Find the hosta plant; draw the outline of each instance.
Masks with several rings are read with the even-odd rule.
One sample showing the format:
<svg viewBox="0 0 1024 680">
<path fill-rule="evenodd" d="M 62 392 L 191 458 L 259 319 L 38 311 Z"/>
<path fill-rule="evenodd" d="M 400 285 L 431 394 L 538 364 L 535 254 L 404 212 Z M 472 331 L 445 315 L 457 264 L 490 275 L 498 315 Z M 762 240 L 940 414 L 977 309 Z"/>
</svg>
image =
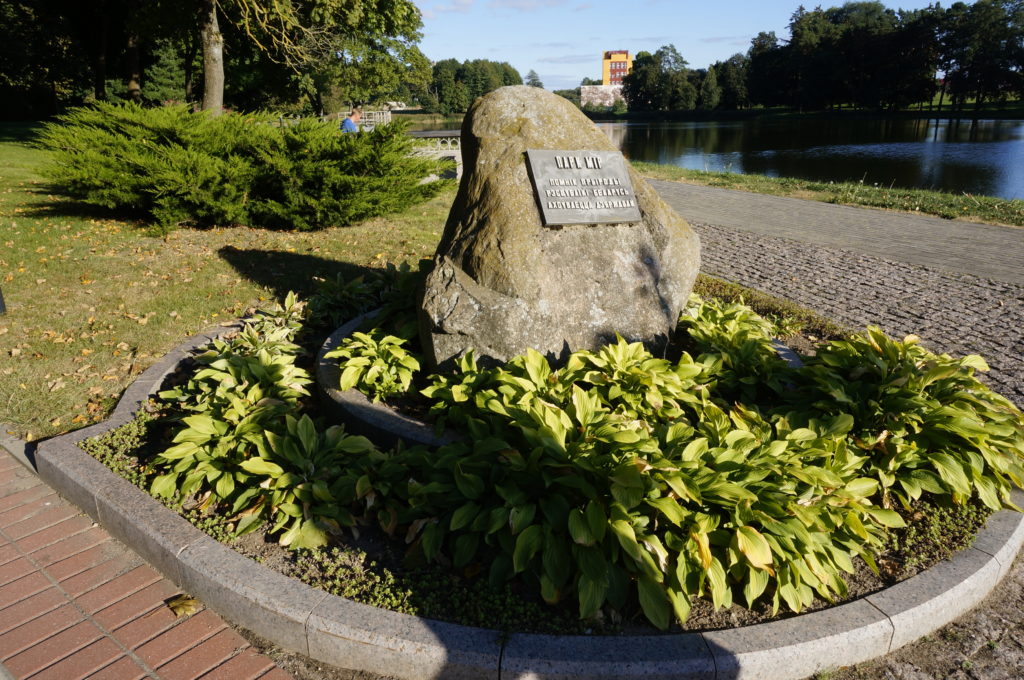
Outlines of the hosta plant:
<svg viewBox="0 0 1024 680">
<path fill-rule="evenodd" d="M 326 353 L 325 358 L 338 360 L 341 372 L 339 389 L 344 390 L 355 388 L 367 395 L 375 402 L 394 394 L 408 391 L 414 374 L 420 367 L 417 358 L 402 346 L 406 341 L 395 336 L 385 334 L 377 328 L 368 333 L 356 332 L 339 343 L 338 347 Z"/>
</svg>

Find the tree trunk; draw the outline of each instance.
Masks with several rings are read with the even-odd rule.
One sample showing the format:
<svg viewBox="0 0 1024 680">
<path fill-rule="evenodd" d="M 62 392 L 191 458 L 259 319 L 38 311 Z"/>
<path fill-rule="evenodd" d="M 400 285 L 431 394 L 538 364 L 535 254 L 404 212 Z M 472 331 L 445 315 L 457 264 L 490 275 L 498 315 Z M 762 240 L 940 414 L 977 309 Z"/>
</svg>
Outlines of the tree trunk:
<svg viewBox="0 0 1024 680">
<path fill-rule="evenodd" d="M 216 0 L 201 0 L 200 11 L 200 21 L 204 71 L 203 76 L 203 92 L 202 109 L 209 112 L 213 115 L 220 115 L 223 110 L 223 95 L 225 80 L 223 54 L 223 37 L 219 29 Z"/>
<path fill-rule="evenodd" d="M 141 103 L 141 64 L 139 44 L 139 35 L 133 31 L 128 37 L 126 54 L 127 64 L 127 96 L 129 100 L 137 103 Z"/>
</svg>

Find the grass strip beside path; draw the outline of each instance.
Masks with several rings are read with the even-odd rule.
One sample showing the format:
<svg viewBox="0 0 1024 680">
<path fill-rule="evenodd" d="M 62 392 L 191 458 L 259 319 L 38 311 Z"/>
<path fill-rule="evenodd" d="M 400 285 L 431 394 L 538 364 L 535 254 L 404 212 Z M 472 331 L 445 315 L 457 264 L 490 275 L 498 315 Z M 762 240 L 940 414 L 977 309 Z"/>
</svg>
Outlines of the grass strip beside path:
<svg viewBox="0 0 1024 680">
<path fill-rule="evenodd" d="M 828 183 L 792 178 L 777 178 L 764 175 L 698 171 L 673 166 L 642 162 L 631 162 L 642 175 L 650 178 L 774 195 L 791 197 L 844 205 L 878 208 L 959 220 L 1024 227 L 1024 200 L 947 193 L 925 190 L 864 184 L 860 182 Z"/>
</svg>

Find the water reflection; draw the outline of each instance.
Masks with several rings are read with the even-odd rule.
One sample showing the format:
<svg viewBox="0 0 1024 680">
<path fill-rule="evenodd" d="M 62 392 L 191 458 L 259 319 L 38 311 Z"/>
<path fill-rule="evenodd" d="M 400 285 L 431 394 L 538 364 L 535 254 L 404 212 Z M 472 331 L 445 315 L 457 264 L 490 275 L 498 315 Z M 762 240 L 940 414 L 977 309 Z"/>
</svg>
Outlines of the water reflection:
<svg viewBox="0 0 1024 680">
<path fill-rule="evenodd" d="M 692 169 L 797 177 L 821 181 L 863 181 L 869 184 L 920 188 L 1024 199 L 1024 121 L 873 120 L 802 120 L 729 122 L 598 123 L 629 159 L 676 165 Z"/>
</svg>

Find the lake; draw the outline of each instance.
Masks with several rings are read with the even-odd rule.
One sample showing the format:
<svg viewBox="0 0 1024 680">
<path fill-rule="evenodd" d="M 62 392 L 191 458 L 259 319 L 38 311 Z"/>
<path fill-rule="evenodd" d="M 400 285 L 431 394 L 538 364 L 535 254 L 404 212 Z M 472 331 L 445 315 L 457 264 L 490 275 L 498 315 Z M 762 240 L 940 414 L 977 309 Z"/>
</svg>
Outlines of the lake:
<svg viewBox="0 0 1024 680">
<path fill-rule="evenodd" d="M 977 122 L 949 120 L 757 119 L 725 122 L 598 122 L 599 126 L 616 142 L 628 159 L 675 165 L 691 169 L 801 178 L 819 181 L 861 181 L 865 183 L 1024 199 L 1024 121 L 982 120 Z"/>
</svg>

